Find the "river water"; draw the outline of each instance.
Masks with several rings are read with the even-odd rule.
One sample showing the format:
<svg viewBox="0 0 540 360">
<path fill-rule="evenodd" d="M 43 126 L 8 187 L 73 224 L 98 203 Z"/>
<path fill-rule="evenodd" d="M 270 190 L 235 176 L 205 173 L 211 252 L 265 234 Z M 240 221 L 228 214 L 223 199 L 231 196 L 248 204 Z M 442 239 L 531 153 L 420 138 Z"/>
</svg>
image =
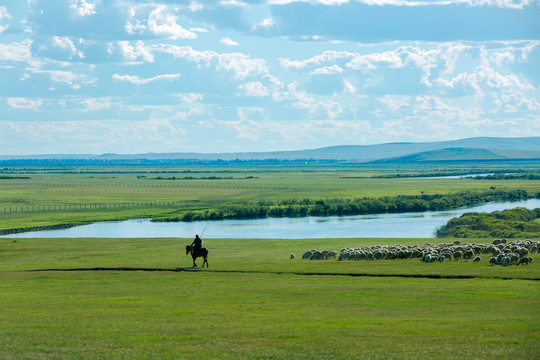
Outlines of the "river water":
<svg viewBox="0 0 540 360">
<path fill-rule="evenodd" d="M 32 232 L 2 236 L 4 238 L 133 238 L 176 237 L 190 238 L 204 230 L 204 238 L 264 238 L 287 239 L 314 238 L 349 238 L 364 237 L 387 238 L 432 238 L 436 230 L 452 218 L 457 217 L 466 212 L 489 212 L 498 211 L 515 207 L 524 207 L 529 209 L 540 208 L 540 199 L 530 199 L 516 202 L 493 202 L 473 207 L 447 211 L 438 211 L 414 213 L 381 214 L 333 217 L 277 218 L 270 218 L 247 220 L 233 220 L 157 223 L 145 219 L 116 222 L 101 222 L 65 229 Z"/>
</svg>

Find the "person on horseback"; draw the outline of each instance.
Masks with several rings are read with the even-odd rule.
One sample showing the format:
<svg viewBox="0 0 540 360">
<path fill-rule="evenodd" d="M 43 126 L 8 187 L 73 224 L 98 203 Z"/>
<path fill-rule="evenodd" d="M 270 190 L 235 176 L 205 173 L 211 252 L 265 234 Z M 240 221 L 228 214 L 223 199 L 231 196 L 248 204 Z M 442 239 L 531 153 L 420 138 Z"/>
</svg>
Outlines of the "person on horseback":
<svg viewBox="0 0 540 360">
<path fill-rule="evenodd" d="M 202 246 L 202 239 L 200 239 L 199 235 L 196 235 L 194 240 L 191 245 L 191 253 L 194 254 L 198 254 L 198 253 Z"/>
</svg>

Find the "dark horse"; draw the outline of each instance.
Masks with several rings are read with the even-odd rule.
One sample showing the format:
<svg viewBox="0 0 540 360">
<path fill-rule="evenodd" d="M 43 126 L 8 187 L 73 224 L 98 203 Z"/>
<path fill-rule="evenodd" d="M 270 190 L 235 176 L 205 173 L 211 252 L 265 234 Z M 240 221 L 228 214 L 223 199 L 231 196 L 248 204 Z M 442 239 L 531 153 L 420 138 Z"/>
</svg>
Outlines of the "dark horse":
<svg viewBox="0 0 540 360">
<path fill-rule="evenodd" d="M 197 267 L 195 261 L 197 257 L 203 257 L 204 261 L 203 262 L 202 267 L 204 267 L 204 263 L 205 265 L 205 262 L 208 269 L 208 264 L 207 257 L 209 252 L 208 249 L 204 248 L 205 247 L 200 248 L 198 252 L 194 253 L 192 253 L 191 252 L 192 245 L 187 245 L 186 248 L 186 255 L 191 253 L 192 257 L 193 261 L 193 267 Z"/>
</svg>

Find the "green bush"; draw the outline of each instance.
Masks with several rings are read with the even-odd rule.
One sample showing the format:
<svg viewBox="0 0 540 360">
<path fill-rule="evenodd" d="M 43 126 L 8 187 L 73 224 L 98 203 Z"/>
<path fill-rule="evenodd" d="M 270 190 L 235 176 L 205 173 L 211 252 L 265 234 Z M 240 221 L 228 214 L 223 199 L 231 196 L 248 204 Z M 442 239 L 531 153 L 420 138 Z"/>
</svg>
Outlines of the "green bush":
<svg viewBox="0 0 540 360">
<path fill-rule="evenodd" d="M 472 212 L 464 214 L 458 218 L 451 219 L 448 223 L 437 230 L 436 237 L 451 237 L 466 238 L 470 237 L 479 238 L 493 237 L 506 238 L 540 238 L 540 209 L 529 210 L 524 208 L 520 207 L 502 211 L 498 211 L 488 214 Z"/>
</svg>

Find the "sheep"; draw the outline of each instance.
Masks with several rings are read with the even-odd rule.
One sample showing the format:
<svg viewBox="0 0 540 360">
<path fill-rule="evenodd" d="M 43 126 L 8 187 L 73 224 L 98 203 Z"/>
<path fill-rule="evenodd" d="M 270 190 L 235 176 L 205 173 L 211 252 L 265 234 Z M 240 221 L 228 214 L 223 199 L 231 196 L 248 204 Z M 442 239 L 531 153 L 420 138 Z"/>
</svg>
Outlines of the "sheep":
<svg viewBox="0 0 540 360">
<path fill-rule="evenodd" d="M 324 260 L 333 258 L 335 259 L 337 255 L 337 252 L 333 251 L 328 251 L 325 256 L 324 259 L 326 259 Z"/>
<path fill-rule="evenodd" d="M 495 257 L 491 257 L 489 260 L 490 265 L 497 265 L 498 263 L 497 258 Z"/>
<path fill-rule="evenodd" d="M 511 260 L 510 261 L 511 264 L 517 264 L 517 263 L 519 260 L 520 256 L 517 254 L 511 254 L 509 255 Z"/>
<path fill-rule="evenodd" d="M 517 252 L 521 257 L 525 257 L 529 253 L 528 249 L 524 248 L 519 248 Z"/>
<path fill-rule="evenodd" d="M 481 257 L 480 256 L 476 256 L 473 261 L 474 262 L 480 262 L 481 261 Z"/>
<path fill-rule="evenodd" d="M 504 266 L 508 266 L 510 265 L 510 261 L 511 261 L 510 257 L 506 256 L 502 258 L 501 264 L 504 268 Z"/>
<path fill-rule="evenodd" d="M 518 262 L 517 265 L 529 265 L 529 257 L 521 257 Z"/>
<path fill-rule="evenodd" d="M 460 259 L 462 257 L 462 253 L 459 251 L 455 251 L 453 255 L 454 256 L 454 260 L 456 261 Z"/>
<path fill-rule="evenodd" d="M 467 259 L 467 260 L 472 258 L 475 255 L 473 251 L 474 250 L 468 249 L 463 253 L 463 259 Z"/>
<path fill-rule="evenodd" d="M 290 257 L 291 261 L 293 259 L 295 259 L 295 255 L 292 253 L 291 252 Z"/>
<path fill-rule="evenodd" d="M 441 255 L 438 260 L 441 264 L 442 263 L 445 261 L 445 256 L 443 255 Z"/>
</svg>

